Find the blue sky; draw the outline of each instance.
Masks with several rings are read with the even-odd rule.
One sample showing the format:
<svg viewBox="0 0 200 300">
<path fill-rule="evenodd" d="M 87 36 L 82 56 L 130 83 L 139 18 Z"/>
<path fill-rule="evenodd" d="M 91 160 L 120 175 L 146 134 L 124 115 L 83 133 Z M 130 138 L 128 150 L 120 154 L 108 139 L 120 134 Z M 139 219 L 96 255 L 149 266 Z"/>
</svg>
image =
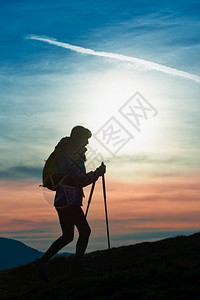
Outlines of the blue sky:
<svg viewBox="0 0 200 300">
<path fill-rule="evenodd" d="M 5 160 L 7 155 L 7 146 L 20 140 L 20 147 L 32 148 L 32 144 L 42 143 L 55 143 L 57 138 L 70 131 L 70 125 L 77 121 L 71 121 L 69 126 L 60 124 L 59 120 L 70 119 L 76 107 L 75 118 L 81 118 L 78 111 L 83 110 L 85 100 L 85 108 L 89 107 L 86 98 L 92 98 L 91 94 L 97 80 L 102 80 L 101 75 L 107 74 L 108 79 L 113 76 L 112 71 L 116 71 L 118 75 L 126 76 L 125 72 L 131 73 L 131 65 L 120 63 L 103 58 L 98 58 L 73 52 L 36 41 L 25 39 L 29 35 L 33 34 L 55 38 L 60 41 L 100 51 L 113 52 L 145 59 L 195 74 L 199 76 L 199 28 L 198 1 L 107 1 L 42 1 L 3 1 L 1 12 L 1 53 L 0 57 L 1 73 L 1 111 L 2 117 L 1 128 L 1 136 L 5 144 Z M 198 84 L 194 85 L 186 80 L 182 80 L 180 85 L 187 85 L 193 95 L 198 96 Z M 147 80 L 160 75 L 150 72 L 147 76 Z M 38 165 L 43 153 L 37 153 Z M 82 95 L 77 95 L 77 89 L 81 89 Z M 137 84 L 133 85 L 132 90 L 137 89 Z M 170 78 L 165 76 L 166 83 Z M 13 161 L 9 159 L 10 166 Z M 128 91 L 127 96 L 133 91 Z M 141 78 L 142 73 L 138 73 Z M 32 159 L 36 159 L 32 154 Z M 83 118 L 80 122 L 84 122 Z"/>
<path fill-rule="evenodd" d="M 108 177 L 112 180 L 127 182 L 165 178 L 175 178 L 179 180 L 192 176 L 199 177 L 199 128 L 200 124 L 199 117 L 200 107 L 199 100 L 200 84 L 191 80 L 177 77 L 146 69 L 127 62 L 122 62 L 109 58 L 92 56 L 78 53 L 39 41 L 26 38 L 32 35 L 53 38 L 59 41 L 99 51 L 111 52 L 140 58 L 200 76 L 200 17 L 200 1 L 49 1 L 1 1 L 0 18 L 1 22 L 0 73 L 0 143 L 1 147 L 0 178 L 2 182 L 25 182 L 33 180 L 36 186 L 41 183 L 41 174 L 43 163 L 61 137 L 69 134 L 72 127 L 79 124 L 89 127 L 95 134 L 109 118 L 114 116 L 127 130 L 132 132 L 131 125 L 119 114 L 119 109 L 137 90 L 158 110 L 158 115 L 147 122 L 141 134 L 134 133 L 134 138 L 114 157 L 92 137 L 91 146 L 102 154 L 108 165 Z M 87 166 L 94 168 L 98 162 Z"/>
</svg>

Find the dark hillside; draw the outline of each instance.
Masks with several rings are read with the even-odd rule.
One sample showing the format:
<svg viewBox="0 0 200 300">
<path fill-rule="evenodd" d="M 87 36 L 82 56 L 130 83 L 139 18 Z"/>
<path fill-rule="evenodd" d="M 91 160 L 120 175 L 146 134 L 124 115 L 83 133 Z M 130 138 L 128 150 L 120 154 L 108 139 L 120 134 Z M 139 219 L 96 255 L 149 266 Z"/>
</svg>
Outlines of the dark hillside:
<svg viewBox="0 0 200 300">
<path fill-rule="evenodd" d="M 200 232 L 189 236 L 182 236 L 163 240 L 155 242 L 149 242 L 116 248 L 111 249 L 112 263 L 112 272 L 109 272 L 107 251 L 98 251 L 85 255 L 84 263 L 89 267 L 95 269 L 94 273 L 89 275 L 81 274 L 73 275 L 69 273 L 68 268 L 72 258 L 60 257 L 52 259 L 48 265 L 49 282 L 45 283 L 39 279 L 33 265 L 31 264 L 12 269 L 6 270 L 0 272 L 0 282 L 1 294 L 0 299 L 103 299 L 160 299 L 186 299 L 190 300 L 195 299 L 200 299 Z"/>
</svg>

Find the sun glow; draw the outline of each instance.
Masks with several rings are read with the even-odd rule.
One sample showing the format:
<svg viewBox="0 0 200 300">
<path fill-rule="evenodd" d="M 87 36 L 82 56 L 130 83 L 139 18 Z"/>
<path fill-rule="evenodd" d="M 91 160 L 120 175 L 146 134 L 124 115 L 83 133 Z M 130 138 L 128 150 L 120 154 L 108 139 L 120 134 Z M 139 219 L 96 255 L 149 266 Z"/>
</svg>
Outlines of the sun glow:
<svg viewBox="0 0 200 300">
<path fill-rule="evenodd" d="M 82 95 L 87 95 L 87 110 L 90 112 L 88 116 L 88 126 L 93 129 L 93 133 L 97 131 L 112 117 L 116 120 L 133 136 L 134 144 L 134 148 L 138 146 L 145 146 L 149 139 L 156 139 L 158 135 L 158 127 L 155 121 L 155 118 L 150 118 L 144 122 L 143 131 L 142 129 L 139 133 L 133 126 L 120 112 L 120 109 L 137 91 L 152 105 L 157 109 L 158 99 L 157 93 L 160 91 L 155 86 L 155 81 L 149 79 L 146 75 L 128 70 L 122 71 L 117 70 L 115 71 L 108 71 L 90 78 L 90 82 L 80 90 Z M 129 151 L 133 146 L 133 141 L 127 144 L 122 151 Z"/>
</svg>

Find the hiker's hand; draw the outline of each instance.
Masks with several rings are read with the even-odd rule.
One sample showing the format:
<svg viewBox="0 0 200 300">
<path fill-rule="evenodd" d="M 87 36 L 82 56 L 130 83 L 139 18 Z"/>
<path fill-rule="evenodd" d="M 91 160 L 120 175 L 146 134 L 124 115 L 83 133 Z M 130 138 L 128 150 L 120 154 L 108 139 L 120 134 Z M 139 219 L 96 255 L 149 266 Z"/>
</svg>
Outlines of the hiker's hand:
<svg viewBox="0 0 200 300">
<path fill-rule="evenodd" d="M 105 172 L 106 174 L 106 167 L 103 162 L 102 163 L 96 170 L 98 176 L 102 176 Z"/>
</svg>

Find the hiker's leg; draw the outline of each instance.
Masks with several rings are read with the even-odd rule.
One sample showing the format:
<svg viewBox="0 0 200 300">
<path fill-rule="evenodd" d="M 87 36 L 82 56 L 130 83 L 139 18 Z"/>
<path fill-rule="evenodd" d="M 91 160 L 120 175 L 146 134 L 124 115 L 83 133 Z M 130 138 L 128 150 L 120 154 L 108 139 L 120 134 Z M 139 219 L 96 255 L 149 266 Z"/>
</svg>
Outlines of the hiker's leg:
<svg viewBox="0 0 200 300">
<path fill-rule="evenodd" d="M 89 238 L 91 231 L 85 216 L 81 207 L 76 206 L 76 211 L 75 224 L 78 230 L 79 234 L 79 236 L 76 247 L 76 253 L 74 261 L 74 265 L 75 267 L 81 264 L 82 258 L 84 254 L 87 247 Z"/>
<path fill-rule="evenodd" d="M 40 260 L 41 263 L 47 263 L 51 258 L 54 255 L 65 246 L 71 242 L 73 240 L 74 236 L 74 225 L 71 219 L 71 217 L 69 217 L 70 213 L 70 208 L 59 208 L 61 209 L 57 209 L 58 214 L 60 223 L 62 230 L 62 236 L 57 239 L 50 247 Z"/>
</svg>

